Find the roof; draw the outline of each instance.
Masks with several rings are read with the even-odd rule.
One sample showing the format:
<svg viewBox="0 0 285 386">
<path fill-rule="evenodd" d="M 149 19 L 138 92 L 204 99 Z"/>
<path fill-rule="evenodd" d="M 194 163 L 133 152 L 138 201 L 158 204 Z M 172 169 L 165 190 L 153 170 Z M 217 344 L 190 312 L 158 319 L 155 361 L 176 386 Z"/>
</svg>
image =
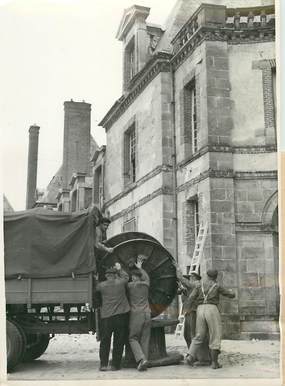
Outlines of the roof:
<svg viewBox="0 0 285 386">
<path fill-rule="evenodd" d="M 172 53 L 173 48 L 171 42 L 176 35 L 193 14 L 198 8 L 202 3 L 207 4 L 224 5 L 228 8 L 232 8 L 247 7 L 245 8 L 260 6 L 273 5 L 275 0 L 177 0 L 166 21 L 164 28 L 165 31 L 157 45 L 155 52 L 161 51 L 166 52 Z"/>
<path fill-rule="evenodd" d="M 146 19 L 148 16 L 151 8 L 137 5 L 134 5 L 124 10 L 124 13 L 122 18 L 117 32 L 116 37 L 119 40 L 123 40 L 126 35 L 133 25 L 135 21 L 135 20 L 138 16 L 142 16 Z"/>
</svg>

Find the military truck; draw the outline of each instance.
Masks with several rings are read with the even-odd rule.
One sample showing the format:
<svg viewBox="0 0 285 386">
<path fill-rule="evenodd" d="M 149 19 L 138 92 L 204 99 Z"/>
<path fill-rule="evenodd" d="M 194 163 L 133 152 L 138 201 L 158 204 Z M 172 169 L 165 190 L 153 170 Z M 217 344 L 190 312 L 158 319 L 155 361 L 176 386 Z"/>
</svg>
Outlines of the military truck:
<svg viewBox="0 0 285 386">
<path fill-rule="evenodd" d="M 103 279 L 105 270 L 118 262 L 128 272 L 131 264 L 135 262 L 138 255 L 143 255 L 145 259 L 143 266 L 150 276 L 150 292 L 149 299 L 153 320 L 153 327 L 164 326 L 156 318 L 169 306 L 175 296 L 177 287 L 175 263 L 170 253 L 155 239 L 149 235 L 138 232 L 128 232 L 117 235 L 106 241 L 106 245 L 115 249 L 113 253 L 99 256 L 94 247 L 95 228 L 103 217 L 97 208 L 76 213 L 66 213 L 38 208 L 29 210 L 9 213 L 4 216 L 4 241 L 6 306 L 7 368 L 10 373 L 19 363 L 34 360 L 41 356 L 47 348 L 50 340 L 56 334 L 86 334 L 91 333 L 99 335 L 99 305 L 96 306 L 95 292 L 96 282 Z M 166 355 L 165 340 L 154 331 L 152 335 L 157 336 L 155 345 L 157 349 L 152 350 L 153 359 Z"/>
</svg>

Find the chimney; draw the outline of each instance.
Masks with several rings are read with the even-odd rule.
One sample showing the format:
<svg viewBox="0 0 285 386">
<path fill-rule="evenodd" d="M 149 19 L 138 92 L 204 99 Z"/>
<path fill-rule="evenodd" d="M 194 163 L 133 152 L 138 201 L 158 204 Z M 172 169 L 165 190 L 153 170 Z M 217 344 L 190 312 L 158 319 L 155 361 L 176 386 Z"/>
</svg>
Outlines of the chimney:
<svg viewBox="0 0 285 386">
<path fill-rule="evenodd" d="M 73 100 L 64 102 L 64 109 L 65 113 L 64 120 L 64 132 L 63 155 L 63 187 L 64 189 L 68 188 L 73 173 L 85 173 L 88 175 L 89 170 L 90 152 L 90 128 L 91 104 L 83 102 L 74 102 Z"/>
<path fill-rule="evenodd" d="M 39 132 L 40 126 L 34 125 L 29 127 L 29 139 L 28 162 L 27 181 L 26 204 L 26 209 L 30 209 L 34 207 L 36 200 L 37 175 L 38 150 L 38 142 Z"/>
</svg>

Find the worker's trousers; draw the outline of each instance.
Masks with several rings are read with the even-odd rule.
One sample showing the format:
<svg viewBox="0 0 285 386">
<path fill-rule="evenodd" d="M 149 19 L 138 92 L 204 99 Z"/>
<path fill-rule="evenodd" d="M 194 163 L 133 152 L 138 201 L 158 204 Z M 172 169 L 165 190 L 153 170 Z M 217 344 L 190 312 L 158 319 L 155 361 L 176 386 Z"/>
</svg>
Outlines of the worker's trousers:
<svg viewBox="0 0 285 386">
<path fill-rule="evenodd" d="M 189 354 L 193 357 L 196 357 L 197 352 L 199 348 L 203 343 L 206 338 L 208 331 L 209 333 L 209 348 L 212 350 L 220 350 L 221 346 L 222 327 L 221 323 L 221 319 L 219 311 L 216 305 L 210 304 L 200 304 L 197 309 L 196 332 L 195 336 L 191 343 L 189 350 Z"/>
<path fill-rule="evenodd" d="M 129 314 L 125 313 L 123 314 L 119 314 L 105 318 L 101 319 L 100 324 L 101 332 L 100 330 L 101 337 L 99 353 L 100 358 L 101 366 L 108 366 L 109 355 L 112 335 L 113 335 L 112 365 L 116 368 L 120 368 L 123 351 L 124 346 L 128 332 L 128 320 Z"/>
<path fill-rule="evenodd" d="M 195 336 L 196 326 L 196 311 L 191 311 L 193 312 L 187 313 L 184 316 L 184 338 L 189 349 L 191 342 Z"/>
<path fill-rule="evenodd" d="M 149 346 L 151 327 L 151 317 L 149 311 L 132 311 L 132 309 L 130 313 L 129 330 L 129 342 L 137 364 L 141 360 L 147 360 L 148 356 Z"/>
</svg>

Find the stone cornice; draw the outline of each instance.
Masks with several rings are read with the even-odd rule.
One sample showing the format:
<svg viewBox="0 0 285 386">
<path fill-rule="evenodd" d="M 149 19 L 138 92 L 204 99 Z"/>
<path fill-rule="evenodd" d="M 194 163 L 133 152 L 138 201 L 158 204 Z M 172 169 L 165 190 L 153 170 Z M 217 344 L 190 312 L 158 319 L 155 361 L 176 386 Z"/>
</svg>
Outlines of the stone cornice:
<svg viewBox="0 0 285 386">
<path fill-rule="evenodd" d="M 247 171 L 236 171 L 235 174 L 235 179 L 248 179 L 252 180 L 257 179 L 273 179 L 277 180 L 277 170 L 272 170 L 270 171 L 257 171 L 253 172 Z"/>
<path fill-rule="evenodd" d="M 171 62 L 176 70 L 194 51 L 199 45 L 205 41 L 225 41 L 229 44 L 249 44 L 266 42 L 271 41 L 275 41 L 275 26 L 259 27 L 251 29 L 247 28 L 238 30 L 231 28 L 226 27 L 200 26 L 196 31 L 186 43 L 182 46 L 178 52 L 177 51 L 171 60 Z"/>
<path fill-rule="evenodd" d="M 171 172 L 173 168 L 169 165 L 163 164 L 165 165 L 160 165 L 148 173 L 140 179 L 134 183 L 126 187 L 125 190 L 120 193 L 111 199 L 105 202 L 105 206 L 106 208 L 110 206 L 127 195 L 136 188 L 140 186 L 152 178 L 163 172 Z"/>
<path fill-rule="evenodd" d="M 258 145 L 250 146 L 252 145 L 244 146 L 236 146 L 214 145 L 207 145 L 202 148 L 197 152 L 190 157 L 187 158 L 177 164 L 177 169 L 183 168 L 198 158 L 209 152 L 229 153 L 238 154 L 257 154 L 272 153 L 277 152 L 277 145 Z"/>
<path fill-rule="evenodd" d="M 134 77 L 130 83 L 129 87 L 129 91 L 118 100 L 114 104 L 99 124 L 99 126 L 103 126 L 107 130 L 111 127 L 116 120 L 120 117 L 129 106 L 153 79 L 161 72 L 170 72 L 170 59 L 172 55 L 168 53 L 157 52 L 153 57 L 139 73 Z"/>
<path fill-rule="evenodd" d="M 114 221 L 122 217 L 127 214 L 130 210 L 134 210 L 139 207 L 140 207 L 145 204 L 157 197 L 161 195 L 171 195 L 173 190 L 167 187 L 162 187 L 149 194 L 145 196 L 136 203 L 131 205 L 125 209 L 111 216 L 111 221 Z"/>
<path fill-rule="evenodd" d="M 253 222 L 255 223 L 249 222 L 237 222 L 235 228 L 237 232 L 259 232 L 261 231 L 266 233 L 270 233 L 274 232 L 274 228 L 272 225 L 268 224 L 264 224 L 261 222 Z"/>
<path fill-rule="evenodd" d="M 246 146 L 237 146 L 232 148 L 234 154 L 255 154 L 268 153 L 272 153 L 277 152 L 277 146 L 275 145 L 257 145 L 253 146 L 250 145 Z"/>
<path fill-rule="evenodd" d="M 181 192 L 198 183 L 207 178 L 223 178 L 246 179 L 255 180 L 264 179 L 273 179 L 277 180 L 277 171 L 274 170 L 272 171 L 242 172 L 238 172 L 240 171 L 235 172 L 231 169 L 217 170 L 209 168 L 209 169 L 201 173 L 196 177 L 184 183 L 177 187 L 177 192 Z"/>
</svg>

